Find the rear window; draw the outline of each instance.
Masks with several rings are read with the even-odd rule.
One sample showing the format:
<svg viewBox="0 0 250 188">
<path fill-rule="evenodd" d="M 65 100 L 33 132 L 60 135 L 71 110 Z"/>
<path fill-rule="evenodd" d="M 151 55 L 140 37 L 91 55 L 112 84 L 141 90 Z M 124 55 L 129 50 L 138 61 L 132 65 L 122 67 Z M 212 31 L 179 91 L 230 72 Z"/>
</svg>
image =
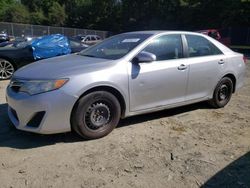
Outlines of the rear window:
<svg viewBox="0 0 250 188">
<path fill-rule="evenodd" d="M 187 42 L 188 46 L 188 53 L 189 57 L 198 57 L 202 56 L 217 55 L 222 54 L 221 50 L 218 48 L 211 42 L 205 38 L 201 36 L 191 35 L 186 35 Z"/>
</svg>

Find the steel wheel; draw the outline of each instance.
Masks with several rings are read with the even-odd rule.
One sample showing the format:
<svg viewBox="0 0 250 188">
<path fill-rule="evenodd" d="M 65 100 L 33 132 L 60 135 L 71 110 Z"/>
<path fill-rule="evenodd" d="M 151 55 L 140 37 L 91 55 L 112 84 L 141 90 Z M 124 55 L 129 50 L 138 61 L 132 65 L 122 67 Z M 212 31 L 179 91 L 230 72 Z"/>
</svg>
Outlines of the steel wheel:
<svg viewBox="0 0 250 188">
<path fill-rule="evenodd" d="M 227 100 L 229 96 L 230 92 L 229 94 L 230 89 L 228 85 L 226 84 L 222 84 L 219 89 L 218 94 L 218 99 L 220 102 L 224 100 Z"/>
<path fill-rule="evenodd" d="M 121 109 L 120 104 L 117 98 L 112 94 L 106 91 L 95 91 L 88 94 L 79 99 L 76 104 L 72 112 L 71 123 L 73 129 L 81 136 L 88 139 L 93 139 L 100 138 L 110 133 L 117 125 L 119 121 L 121 113 Z"/>
<path fill-rule="evenodd" d="M 85 114 L 85 118 L 84 119 L 87 126 L 89 128 L 92 130 L 96 130 L 101 128 L 108 124 L 111 118 L 110 109 L 108 105 L 109 104 L 105 104 L 102 102 L 96 102 L 98 103 L 93 103 L 88 109 Z"/>
<path fill-rule="evenodd" d="M 0 79 L 2 80 L 11 78 L 15 70 L 13 65 L 9 61 L 2 59 L 0 59 Z"/>
<path fill-rule="evenodd" d="M 230 101 L 233 91 L 233 83 L 231 79 L 227 77 L 225 77 L 220 80 L 215 89 L 214 92 L 213 98 L 209 101 L 209 104 L 215 108 L 219 108 L 223 107 Z"/>
</svg>

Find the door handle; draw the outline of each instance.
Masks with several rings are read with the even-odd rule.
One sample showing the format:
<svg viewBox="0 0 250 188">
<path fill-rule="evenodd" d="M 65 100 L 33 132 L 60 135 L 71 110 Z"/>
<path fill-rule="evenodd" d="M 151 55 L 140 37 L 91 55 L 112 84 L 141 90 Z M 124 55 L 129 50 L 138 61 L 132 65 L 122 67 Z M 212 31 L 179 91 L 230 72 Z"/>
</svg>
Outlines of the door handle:
<svg viewBox="0 0 250 188">
<path fill-rule="evenodd" d="M 178 70 L 183 70 L 187 69 L 187 66 L 183 64 L 181 64 L 178 68 Z"/>
<path fill-rule="evenodd" d="M 218 64 L 224 64 L 225 63 L 223 59 L 219 60 Z"/>
</svg>

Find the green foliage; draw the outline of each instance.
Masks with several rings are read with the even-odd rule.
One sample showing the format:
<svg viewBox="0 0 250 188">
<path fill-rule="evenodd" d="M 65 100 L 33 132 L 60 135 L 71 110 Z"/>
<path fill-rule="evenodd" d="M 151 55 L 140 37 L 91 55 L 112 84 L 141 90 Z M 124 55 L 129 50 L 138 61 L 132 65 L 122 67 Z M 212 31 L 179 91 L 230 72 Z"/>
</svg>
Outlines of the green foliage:
<svg viewBox="0 0 250 188">
<path fill-rule="evenodd" d="M 47 24 L 48 22 L 48 20 L 45 16 L 42 10 L 40 10 L 42 9 L 38 10 L 35 12 L 31 12 L 30 15 L 30 20 L 32 24 L 43 25 L 43 24 Z"/>
<path fill-rule="evenodd" d="M 126 30 L 130 30 L 130 26 L 132 26 L 133 30 L 148 29 L 173 29 L 177 28 L 178 24 L 176 21 L 176 16 L 178 15 L 178 11 L 180 6 L 180 2 L 175 0 L 167 0 L 169 1 L 161 0 L 150 0 L 144 1 L 143 5 L 142 2 L 138 0 L 123 0 L 122 3 L 122 13 L 123 23 L 125 24 L 123 29 Z"/>
<path fill-rule="evenodd" d="M 1 18 L 5 21 L 10 22 L 25 23 L 29 23 L 30 21 L 29 13 L 27 9 L 24 5 L 18 3 L 14 3 L 9 5 L 3 10 Z"/>
<path fill-rule="evenodd" d="M 48 24 L 56 26 L 64 26 L 106 30 L 117 32 L 135 30 L 158 29 L 175 29 L 190 30 L 212 28 L 219 28 L 231 26 L 250 26 L 250 0 L 161 0 L 146 0 L 142 1 L 138 0 L 18 0 L 0 0 L 0 21 L 9 21 L 26 23 L 29 22 L 35 24 Z"/>
<path fill-rule="evenodd" d="M 67 17 L 66 13 L 65 12 L 65 7 L 60 5 L 58 2 L 53 2 L 50 7 L 48 11 L 48 13 L 49 23 L 56 26 L 63 26 Z"/>
<path fill-rule="evenodd" d="M 15 4 L 14 3 L 14 1 L 10 0 L 0 0 L 0 20 L 3 20 L 4 12 L 5 14 L 6 9 L 8 9 L 9 5 Z"/>
<path fill-rule="evenodd" d="M 40 10 L 42 6 L 43 0 L 21 0 L 21 3 L 26 6 L 29 10 L 33 12 L 38 11 Z"/>
</svg>

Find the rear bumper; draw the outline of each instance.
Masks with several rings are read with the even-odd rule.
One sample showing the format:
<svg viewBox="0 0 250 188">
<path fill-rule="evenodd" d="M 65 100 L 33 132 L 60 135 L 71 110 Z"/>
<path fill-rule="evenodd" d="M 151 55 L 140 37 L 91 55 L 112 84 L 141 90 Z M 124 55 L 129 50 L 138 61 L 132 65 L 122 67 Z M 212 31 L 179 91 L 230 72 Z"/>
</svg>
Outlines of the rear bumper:
<svg viewBox="0 0 250 188">
<path fill-rule="evenodd" d="M 66 132 L 71 131 L 70 120 L 71 112 L 74 105 L 77 99 L 76 97 L 67 94 L 61 90 L 57 90 L 36 95 L 31 96 L 25 93 L 17 93 L 13 91 L 8 87 L 6 93 L 6 98 L 8 105 L 8 114 L 10 119 L 17 129 L 32 132 L 43 134 L 50 134 Z"/>
</svg>

